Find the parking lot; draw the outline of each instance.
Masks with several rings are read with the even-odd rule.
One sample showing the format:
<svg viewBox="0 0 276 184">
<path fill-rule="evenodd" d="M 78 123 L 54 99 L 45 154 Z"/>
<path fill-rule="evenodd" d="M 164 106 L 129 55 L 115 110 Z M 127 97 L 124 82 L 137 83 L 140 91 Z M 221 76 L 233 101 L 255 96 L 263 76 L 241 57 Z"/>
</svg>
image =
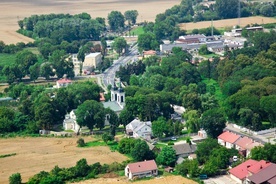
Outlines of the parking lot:
<svg viewBox="0 0 276 184">
<path fill-rule="evenodd" d="M 229 175 L 221 175 L 219 176 L 218 176 L 204 180 L 204 183 L 207 184 L 237 184 L 237 182 L 235 182 L 235 181 L 231 179 Z"/>
</svg>

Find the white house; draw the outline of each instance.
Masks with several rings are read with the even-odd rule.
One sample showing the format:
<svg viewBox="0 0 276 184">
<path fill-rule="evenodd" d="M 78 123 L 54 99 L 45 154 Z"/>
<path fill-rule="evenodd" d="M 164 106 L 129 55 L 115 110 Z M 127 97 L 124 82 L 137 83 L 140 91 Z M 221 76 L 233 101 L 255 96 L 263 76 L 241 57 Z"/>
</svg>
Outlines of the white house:
<svg viewBox="0 0 276 184">
<path fill-rule="evenodd" d="M 75 132 L 79 132 L 77 131 L 81 128 L 80 127 L 77 122 L 76 119 L 75 110 L 72 110 L 68 115 L 67 113 L 63 122 L 63 126 L 64 130 L 73 130 Z"/>
<path fill-rule="evenodd" d="M 53 86 L 57 88 L 67 87 L 67 86 L 72 84 L 73 82 L 73 81 L 66 78 L 62 78 L 64 79 L 61 79 L 57 81 L 56 82 L 56 86 Z"/>
<path fill-rule="evenodd" d="M 240 137 L 240 135 L 235 134 L 231 132 L 226 131 L 224 132 L 218 136 L 218 143 L 223 146 L 229 149 L 234 148 L 235 148 L 235 144 L 234 144 Z"/>
<path fill-rule="evenodd" d="M 140 119 L 135 119 L 132 121 L 127 125 L 126 126 L 126 132 L 128 136 L 136 138 L 141 138 L 145 139 L 150 140 L 152 135 L 152 125 L 151 121 L 144 122 L 139 120 Z"/>
<path fill-rule="evenodd" d="M 150 161 L 145 161 L 128 164 L 125 168 L 125 176 L 129 177 L 127 178 L 130 179 L 139 178 L 151 176 L 157 176 L 158 174 L 158 170 L 156 162 L 153 160 L 148 160 Z"/>
</svg>

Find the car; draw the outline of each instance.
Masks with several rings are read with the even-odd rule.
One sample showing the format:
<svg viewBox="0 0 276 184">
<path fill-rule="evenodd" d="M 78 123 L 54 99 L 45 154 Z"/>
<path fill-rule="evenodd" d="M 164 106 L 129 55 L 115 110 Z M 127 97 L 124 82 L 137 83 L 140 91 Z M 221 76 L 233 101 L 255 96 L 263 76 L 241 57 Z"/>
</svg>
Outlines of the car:
<svg viewBox="0 0 276 184">
<path fill-rule="evenodd" d="M 178 140 L 174 137 L 171 137 L 172 142 L 173 141 L 174 141 Z"/>
<path fill-rule="evenodd" d="M 238 161 L 238 157 L 237 156 L 233 156 L 233 160 L 234 162 Z"/>
</svg>

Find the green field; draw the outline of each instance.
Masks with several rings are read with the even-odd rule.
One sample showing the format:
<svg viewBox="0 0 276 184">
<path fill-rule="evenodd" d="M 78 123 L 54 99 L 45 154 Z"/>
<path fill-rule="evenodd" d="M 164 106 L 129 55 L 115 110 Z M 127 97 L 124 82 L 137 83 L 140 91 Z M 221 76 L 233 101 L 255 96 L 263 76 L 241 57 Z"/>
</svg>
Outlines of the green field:
<svg viewBox="0 0 276 184">
<path fill-rule="evenodd" d="M 130 33 L 132 35 L 138 36 L 144 33 L 143 27 L 141 26 L 137 27 L 136 27 L 131 30 Z"/>
</svg>

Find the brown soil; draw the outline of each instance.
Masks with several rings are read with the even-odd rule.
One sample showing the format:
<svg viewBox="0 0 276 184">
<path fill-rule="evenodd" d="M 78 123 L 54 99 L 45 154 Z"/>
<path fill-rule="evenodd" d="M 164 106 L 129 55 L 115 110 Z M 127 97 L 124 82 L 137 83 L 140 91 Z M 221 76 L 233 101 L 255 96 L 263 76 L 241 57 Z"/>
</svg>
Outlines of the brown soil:
<svg viewBox="0 0 276 184">
<path fill-rule="evenodd" d="M 76 183 L 79 184 L 128 184 L 132 183 L 143 184 L 196 184 L 197 182 L 184 178 L 180 176 L 164 176 L 166 177 L 155 178 L 148 180 L 135 181 L 135 182 L 128 181 L 126 177 L 108 178 L 101 178 L 88 180 Z"/>
<path fill-rule="evenodd" d="M 85 148 L 78 148 L 76 144 L 77 138 L 10 138 L 8 139 L 0 139 L 0 155 L 16 153 L 16 155 L 8 157 L 0 158 L 0 183 L 8 183 L 8 179 L 10 175 L 17 172 L 21 173 L 22 178 L 24 183 L 32 176 L 38 173 L 43 170 L 50 171 L 56 164 L 60 167 L 71 167 L 75 165 L 77 161 L 85 157 L 90 165 L 96 162 L 104 163 L 121 162 L 128 159 L 124 156 L 117 152 L 111 152 L 109 147 L 102 147 L 104 146 Z M 85 141 L 92 141 L 93 139 L 85 136 Z"/>
<path fill-rule="evenodd" d="M 255 16 L 257 17 L 253 17 L 241 18 L 240 21 L 240 26 L 243 27 L 249 24 L 249 25 L 257 23 L 258 24 L 276 23 L 276 19 L 267 17 Z M 188 30 L 199 29 L 204 28 L 211 27 L 211 21 L 202 21 L 204 22 L 190 23 L 184 23 L 180 24 L 180 28 L 184 30 Z M 221 20 L 213 21 L 213 26 L 217 28 L 221 28 L 238 25 L 238 19 L 228 19 L 224 20 Z"/>
<path fill-rule="evenodd" d="M 7 44 L 21 42 L 29 42 L 33 40 L 23 36 L 15 32 L 19 27 L 17 21 L 29 16 L 36 14 L 63 13 L 76 14 L 84 12 L 90 13 L 93 18 L 98 17 L 106 17 L 113 10 L 121 11 L 123 13 L 128 10 L 136 10 L 140 13 L 137 19 L 137 22 L 148 21 L 154 21 L 156 15 L 163 12 L 167 9 L 177 4 L 180 4 L 181 0 L 124 0 L 57 0 L 0 0 L 0 40 L 2 40 Z"/>
</svg>

